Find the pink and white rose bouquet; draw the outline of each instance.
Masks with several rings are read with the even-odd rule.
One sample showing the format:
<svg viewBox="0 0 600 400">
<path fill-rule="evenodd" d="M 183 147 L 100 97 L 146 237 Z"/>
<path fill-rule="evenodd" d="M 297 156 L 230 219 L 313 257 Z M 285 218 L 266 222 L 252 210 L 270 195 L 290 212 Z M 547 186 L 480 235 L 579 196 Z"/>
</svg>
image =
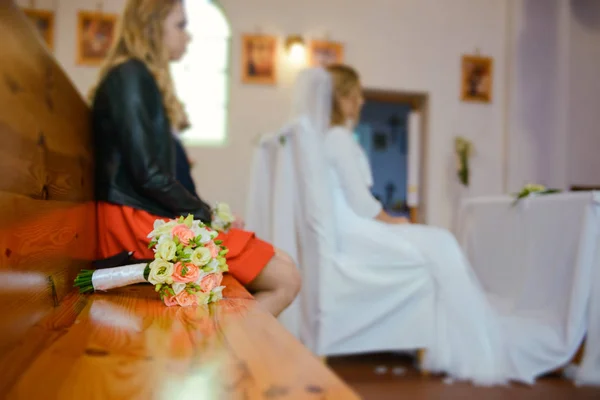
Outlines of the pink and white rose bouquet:
<svg viewBox="0 0 600 400">
<path fill-rule="evenodd" d="M 169 221 L 159 220 L 155 221 L 154 228 L 147 237 L 151 240 L 149 246 L 154 252 L 154 260 L 147 264 L 135 264 L 114 268 L 81 271 L 75 281 L 75 286 L 83 293 L 115 288 L 137 283 L 148 282 L 154 285 L 156 291 L 167 306 L 179 305 L 183 307 L 206 304 L 221 300 L 224 287 L 221 285 L 223 274 L 228 268 L 225 256 L 229 250 L 217 238 L 218 232 L 190 216 Z"/>
</svg>

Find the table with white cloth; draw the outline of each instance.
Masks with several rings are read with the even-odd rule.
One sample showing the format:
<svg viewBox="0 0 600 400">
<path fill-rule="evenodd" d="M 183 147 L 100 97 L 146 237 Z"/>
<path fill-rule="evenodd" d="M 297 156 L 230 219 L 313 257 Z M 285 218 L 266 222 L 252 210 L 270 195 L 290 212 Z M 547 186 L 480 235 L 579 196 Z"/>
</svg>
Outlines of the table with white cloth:
<svg viewBox="0 0 600 400">
<path fill-rule="evenodd" d="M 567 364 L 578 349 L 584 336 L 587 336 L 583 360 L 576 372 L 576 379 L 579 383 L 600 384 L 600 192 L 571 192 L 558 194 L 531 196 L 515 203 L 514 197 L 509 196 L 473 198 L 463 201 L 459 213 L 459 222 L 456 234 L 463 250 L 492 302 L 500 312 L 525 318 L 532 317 L 542 321 L 550 327 L 549 334 L 536 340 L 531 345 L 543 350 L 545 360 L 539 362 L 557 361 Z"/>
</svg>

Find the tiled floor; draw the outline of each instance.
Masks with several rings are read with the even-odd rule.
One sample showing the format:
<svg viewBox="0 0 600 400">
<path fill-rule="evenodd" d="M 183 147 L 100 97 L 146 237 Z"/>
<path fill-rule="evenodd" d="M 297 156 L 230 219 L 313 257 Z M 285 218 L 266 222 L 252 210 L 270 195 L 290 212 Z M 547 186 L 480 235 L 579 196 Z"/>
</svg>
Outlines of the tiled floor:
<svg viewBox="0 0 600 400">
<path fill-rule="evenodd" d="M 366 400 L 425 399 L 450 399 L 521 400 L 537 399 L 550 400 L 567 399 L 571 400 L 584 399 L 590 399 L 600 400 L 600 388 L 578 388 L 557 376 L 540 379 L 534 386 L 513 385 L 506 387 L 483 388 L 462 383 L 446 384 L 442 377 L 423 377 L 412 367 L 413 359 L 404 356 L 391 354 L 331 358 L 327 361 L 331 368 Z"/>
</svg>

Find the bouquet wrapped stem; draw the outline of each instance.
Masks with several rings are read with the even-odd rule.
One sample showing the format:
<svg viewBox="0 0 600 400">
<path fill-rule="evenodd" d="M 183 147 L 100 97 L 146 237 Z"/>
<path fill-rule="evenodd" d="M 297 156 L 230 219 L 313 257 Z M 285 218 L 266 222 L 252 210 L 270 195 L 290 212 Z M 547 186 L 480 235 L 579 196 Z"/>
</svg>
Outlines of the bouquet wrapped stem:
<svg viewBox="0 0 600 400">
<path fill-rule="evenodd" d="M 140 263 L 113 268 L 94 270 L 82 270 L 76 278 L 74 286 L 77 287 L 80 293 L 90 293 L 98 290 L 103 291 L 134 284 L 147 282 L 148 275 L 150 270 L 148 264 L 144 263 Z"/>
</svg>

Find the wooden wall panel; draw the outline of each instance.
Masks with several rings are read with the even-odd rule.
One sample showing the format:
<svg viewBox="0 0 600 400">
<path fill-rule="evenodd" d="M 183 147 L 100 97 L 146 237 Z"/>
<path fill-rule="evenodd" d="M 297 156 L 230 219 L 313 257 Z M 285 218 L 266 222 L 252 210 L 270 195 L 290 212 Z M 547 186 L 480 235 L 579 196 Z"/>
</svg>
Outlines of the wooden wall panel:
<svg viewBox="0 0 600 400">
<path fill-rule="evenodd" d="M 73 289 L 72 283 L 77 271 L 88 266 L 95 255 L 96 237 L 96 221 L 93 197 L 93 159 L 89 109 L 86 103 L 53 58 L 40 42 L 30 23 L 13 1 L 0 0 L 0 152 L 0 315 L 0 375 L 4 376 L 9 367 L 27 359 L 27 352 L 15 352 L 15 347 L 41 321 L 55 310 Z"/>
</svg>

